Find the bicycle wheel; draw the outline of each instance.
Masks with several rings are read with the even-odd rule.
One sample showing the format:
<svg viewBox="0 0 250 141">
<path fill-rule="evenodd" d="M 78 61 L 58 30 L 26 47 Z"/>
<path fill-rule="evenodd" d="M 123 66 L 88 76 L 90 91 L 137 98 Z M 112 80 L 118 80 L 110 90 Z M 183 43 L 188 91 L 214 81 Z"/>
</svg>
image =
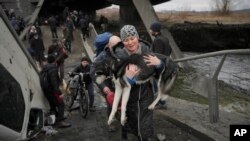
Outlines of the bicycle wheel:
<svg viewBox="0 0 250 141">
<path fill-rule="evenodd" d="M 89 106 L 89 99 L 88 92 L 86 90 L 82 90 L 84 91 L 80 94 L 80 104 L 79 102 L 80 108 L 80 112 L 82 117 L 85 118 L 86 118 L 87 114 L 88 116 Z"/>
<path fill-rule="evenodd" d="M 69 110 L 71 109 L 71 108 L 74 103 L 75 95 L 76 97 L 76 91 L 77 93 L 76 89 L 69 88 L 69 81 L 67 84 L 67 89 L 69 89 L 70 93 L 65 95 L 64 98 L 65 108 Z"/>
</svg>

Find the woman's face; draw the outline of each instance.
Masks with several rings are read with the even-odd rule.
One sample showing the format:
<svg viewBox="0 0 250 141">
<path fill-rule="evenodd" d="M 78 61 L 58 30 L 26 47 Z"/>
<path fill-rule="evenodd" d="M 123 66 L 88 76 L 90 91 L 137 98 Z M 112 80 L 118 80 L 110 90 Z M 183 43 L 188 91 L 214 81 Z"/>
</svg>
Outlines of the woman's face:
<svg viewBox="0 0 250 141">
<path fill-rule="evenodd" d="M 133 36 L 130 36 L 126 38 L 123 42 L 124 46 L 130 53 L 134 53 L 138 50 L 139 46 L 139 41 L 137 37 Z"/>
</svg>

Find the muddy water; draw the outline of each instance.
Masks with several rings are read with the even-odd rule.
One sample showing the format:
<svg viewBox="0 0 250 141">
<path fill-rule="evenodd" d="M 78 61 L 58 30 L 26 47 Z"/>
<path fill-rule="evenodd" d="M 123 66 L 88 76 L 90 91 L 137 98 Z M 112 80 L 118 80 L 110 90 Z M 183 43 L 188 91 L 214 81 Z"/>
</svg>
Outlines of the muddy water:
<svg viewBox="0 0 250 141">
<path fill-rule="evenodd" d="M 226 58 L 219 75 L 217 80 L 221 80 L 233 86 L 237 89 L 241 89 L 246 90 L 250 96 L 250 55 L 228 55 Z M 216 57 L 212 57 L 201 59 L 190 61 L 189 62 L 198 72 L 208 77 L 212 77 L 212 76 L 220 62 L 222 58 L 222 56 L 218 56 Z M 185 52 L 184 55 L 186 57 L 191 56 L 198 55 L 198 53 L 190 52 Z"/>
</svg>

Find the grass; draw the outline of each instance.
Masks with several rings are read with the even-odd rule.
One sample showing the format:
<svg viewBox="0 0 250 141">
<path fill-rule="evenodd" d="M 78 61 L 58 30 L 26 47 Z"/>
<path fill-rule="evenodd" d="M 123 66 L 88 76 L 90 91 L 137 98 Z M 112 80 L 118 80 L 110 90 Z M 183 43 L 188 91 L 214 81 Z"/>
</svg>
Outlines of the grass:
<svg viewBox="0 0 250 141">
<path fill-rule="evenodd" d="M 176 23 L 184 23 L 185 21 L 194 22 L 200 22 L 211 23 L 215 24 L 218 22 L 224 24 L 245 24 L 250 23 L 250 12 L 230 12 L 229 14 L 225 15 L 221 15 L 216 12 L 204 12 L 186 11 L 161 11 L 163 12 L 158 12 L 156 13 L 160 20 L 162 22 L 167 25 L 170 25 Z M 103 15 L 109 19 L 111 21 L 118 21 L 119 19 L 119 9 L 117 8 L 103 8 L 105 9 L 98 10 L 97 13 L 97 18 L 101 15 Z"/>
<path fill-rule="evenodd" d="M 183 23 L 186 21 L 193 22 L 210 23 L 215 24 L 218 22 L 224 24 L 245 24 L 250 23 L 250 12 L 231 12 L 230 14 L 226 15 L 219 15 L 215 13 L 209 12 L 158 12 L 157 14 L 160 20 L 161 21 L 168 25 L 170 24 L 179 23 Z"/>
</svg>

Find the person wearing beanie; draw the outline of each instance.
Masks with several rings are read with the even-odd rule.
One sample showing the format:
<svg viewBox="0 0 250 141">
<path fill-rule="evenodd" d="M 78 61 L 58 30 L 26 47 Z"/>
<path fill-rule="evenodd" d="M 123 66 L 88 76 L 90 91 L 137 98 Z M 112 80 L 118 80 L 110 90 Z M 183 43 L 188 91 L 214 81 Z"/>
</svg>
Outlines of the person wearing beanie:
<svg viewBox="0 0 250 141">
<path fill-rule="evenodd" d="M 161 24 L 159 22 L 155 22 L 151 24 L 150 29 L 154 32 L 160 32 L 161 30 Z"/>
<path fill-rule="evenodd" d="M 125 25 L 120 31 L 120 36 L 122 41 L 123 41 L 129 37 L 134 37 L 139 39 L 139 37 L 138 33 L 136 29 L 133 25 Z"/>
<path fill-rule="evenodd" d="M 63 42 L 58 39 L 54 39 L 56 38 L 52 39 L 52 43 L 48 48 L 48 53 L 46 54 L 50 55 L 50 54 L 54 56 L 55 57 L 55 61 L 57 64 L 58 69 L 59 67 L 59 72 L 61 81 L 63 81 L 64 77 L 64 62 L 67 57 L 68 59 L 68 53 L 64 47 Z"/>
<path fill-rule="evenodd" d="M 154 99 L 154 95 L 152 85 L 150 81 L 140 84 L 136 84 L 136 75 L 140 73 L 142 69 L 139 69 L 136 65 L 132 64 L 128 64 L 127 66 L 123 67 L 113 67 L 113 72 L 124 71 L 125 78 L 127 79 L 131 86 L 130 96 L 127 104 L 126 115 L 127 119 L 125 124 L 122 128 L 122 140 L 128 140 L 128 133 L 132 134 L 138 137 L 138 141 L 148 141 L 153 135 L 153 111 L 148 109 L 148 106 L 152 103 Z M 133 25 L 126 25 L 121 28 L 120 33 L 120 37 L 123 44 L 118 44 L 112 48 L 115 57 L 122 59 L 130 57 L 133 54 L 149 54 L 144 56 L 143 57 L 147 64 L 155 67 L 155 76 L 159 76 L 162 71 L 163 71 L 165 66 L 165 62 L 164 57 L 160 59 L 154 55 L 150 55 L 153 53 L 150 49 L 150 44 L 139 39 L 139 35 L 136 29 Z M 126 70 L 120 70 L 121 68 Z"/>
<path fill-rule="evenodd" d="M 36 32 L 35 34 L 34 32 L 33 37 L 34 38 L 30 39 L 30 47 L 34 52 L 34 58 L 38 68 L 42 68 L 44 66 L 45 60 L 44 54 L 45 50 L 43 39 L 40 38 Z"/>
<path fill-rule="evenodd" d="M 167 56 L 171 56 L 170 55 L 172 51 L 171 47 L 169 43 L 169 41 L 163 34 L 162 36 L 161 29 L 161 24 L 158 22 L 153 22 L 150 27 L 150 31 L 151 35 L 155 37 L 152 44 L 152 51 L 155 53 L 159 53 Z"/>
<path fill-rule="evenodd" d="M 61 83 L 60 77 L 58 73 L 58 67 L 56 61 L 56 56 L 52 55 L 54 54 L 49 54 L 47 58 L 47 63 L 42 69 L 39 75 L 40 78 L 41 87 L 44 93 L 44 94 L 48 101 L 50 105 L 50 111 L 51 113 L 55 113 L 56 119 L 55 126 L 59 128 L 64 128 L 69 127 L 72 125 L 64 120 L 67 118 L 64 116 L 65 105 L 63 99 L 61 89 L 60 91 L 59 87 Z M 42 87 L 46 85 L 47 86 L 46 88 Z M 41 81 L 42 79 L 45 81 Z M 43 78 L 46 77 L 46 79 Z"/>
<path fill-rule="evenodd" d="M 169 57 L 170 57 L 172 50 L 171 45 L 170 47 L 169 41 L 165 36 L 161 34 L 161 24 L 158 22 L 153 22 L 150 27 L 150 31 L 151 35 L 155 37 L 152 43 L 152 51 L 155 53 L 157 53 L 165 55 Z M 166 107 L 166 102 L 162 100 L 161 100 L 157 103 L 156 108 L 161 109 L 167 108 Z M 154 86 L 155 90 L 155 94 L 157 91 L 157 87 L 156 80 Z"/>
<path fill-rule="evenodd" d="M 84 73 L 84 77 L 83 79 L 85 83 L 89 96 L 89 110 L 90 112 L 94 112 L 95 111 L 95 107 L 93 106 L 94 100 L 94 88 L 92 79 L 90 75 L 90 71 L 91 63 L 90 59 L 87 57 L 83 57 L 81 60 L 80 64 L 75 68 L 74 68 L 72 72 L 79 73 Z"/>
</svg>

